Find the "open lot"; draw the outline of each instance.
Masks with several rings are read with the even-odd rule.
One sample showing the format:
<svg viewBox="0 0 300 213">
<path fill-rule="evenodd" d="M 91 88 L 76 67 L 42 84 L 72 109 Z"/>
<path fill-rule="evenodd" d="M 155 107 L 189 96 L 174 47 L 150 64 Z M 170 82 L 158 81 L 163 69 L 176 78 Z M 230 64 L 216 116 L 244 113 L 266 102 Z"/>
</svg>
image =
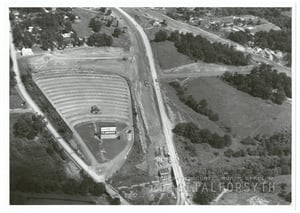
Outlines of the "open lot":
<svg viewBox="0 0 300 213">
<path fill-rule="evenodd" d="M 151 43 L 153 51 L 154 57 L 158 62 L 159 66 L 160 64 L 161 69 L 168 69 L 187 64 L 195 62 L 189 58 L 189 57 L 178 52 L 176 48 L 173 43 L 174 42 L 167 41 L 163 41 L 165 42 L 153 42 Z"/>
<path fill-rule="evenodd" d="M 22 106 L 23 101 L 24 102 L 15 88 L 10 88 L 9 104 L 9 108 L 11 109 L 20 108 L 25 108 L 25 106 Z"/>
<path fill-rule="evenodd" d="M 197 100 L 206 99 L 211 109 L 219 114 L 219 121 L 232 128 L 232 135 L 238 138 L 243 138 L 249 135 L 254 136 L 258 134 L 268 134 L 270 135 L 274 132 L 287 128 L 291 128 L 291 105 L 287 103 L 281 105 L 273 104 L 259 98 L 256 98 L 237 90 L 216 77 L 203 77 L 188 81 L 187 94 L 192 96 Z"/>
<path fill-rule="evenodd" d="M 80 20 L 72 24 L 72 26 L 76 32 L 77 32 L 78 36 L 82 37 L 86 37 L 90 36 L 93 32 L 91 28 L 89 28 L 89 24 L 91 19 L 92 18 L 96 16 L 96 14 L 79 8 L 74 8 L 72 11 L 74 15 L 76 15 L 80 17 Z"/>
</svg>

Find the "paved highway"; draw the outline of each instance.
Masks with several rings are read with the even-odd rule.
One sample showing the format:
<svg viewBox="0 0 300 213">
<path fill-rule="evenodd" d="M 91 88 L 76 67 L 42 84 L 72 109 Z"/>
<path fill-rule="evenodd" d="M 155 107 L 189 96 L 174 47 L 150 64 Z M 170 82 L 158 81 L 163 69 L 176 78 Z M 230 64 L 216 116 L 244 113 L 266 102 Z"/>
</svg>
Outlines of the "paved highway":
<svg viewBox="0 0 300 213">
<path fill-rule="evenodd" d="M 128 14 L 123 10 L 119 8 L 115 8 L 133 24 L 139 33 L 143 41 L 147 55 L 151 73 L 153 80 L 154 89 L 156 94 L 157 101 L 161 119 L 162 121 L 163 131 L 170 156 L 175 178 L 179 192 L 180 198 L 182 204 L 188 204 L 188 198 L 187 200 L 188 195 L 186 189 L 186 187 L 183 173 L 179 163 L 178 158 L 175 147 L 173 143 L 172 125 L 167 115 L 163 100 L 161 93 L 160 86 L 158 82 L 157 72 L 155 66 L 153 55 L 150 43 L 147 36 L 144 31 L 142 27 Z"/>
</svg>

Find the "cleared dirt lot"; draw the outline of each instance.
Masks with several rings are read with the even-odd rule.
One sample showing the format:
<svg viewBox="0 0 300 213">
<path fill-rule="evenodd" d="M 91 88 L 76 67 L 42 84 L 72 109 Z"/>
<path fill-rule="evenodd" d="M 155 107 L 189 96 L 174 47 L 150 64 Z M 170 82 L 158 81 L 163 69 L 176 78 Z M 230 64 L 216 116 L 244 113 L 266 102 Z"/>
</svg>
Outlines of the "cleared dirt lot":
<svg viewBox="0 0 300 213">
<path fill-rule="evenodd" d="M 108 73 L 116 73 L 126 77 L 130 75 L 129 74 L 131 69 L 128 60 L 123 60 L 124 57 L 127 58 L 129 53 L 125 51 L 121 48 L 107 47 L 94 48 L 90 47 L 81 47 L 77 48 L 67 49 L 60 51 L 55 51 L 34 56 L 26 58 L 22 58 L 23 64 L 29 64 L 29 66 L 33 72 L 37 72 L 42 69 L 43 71 L 60 69 L 65 68 L 71 69 L 88 70 L 95 70 L 99 72 Z"/>
</svg>

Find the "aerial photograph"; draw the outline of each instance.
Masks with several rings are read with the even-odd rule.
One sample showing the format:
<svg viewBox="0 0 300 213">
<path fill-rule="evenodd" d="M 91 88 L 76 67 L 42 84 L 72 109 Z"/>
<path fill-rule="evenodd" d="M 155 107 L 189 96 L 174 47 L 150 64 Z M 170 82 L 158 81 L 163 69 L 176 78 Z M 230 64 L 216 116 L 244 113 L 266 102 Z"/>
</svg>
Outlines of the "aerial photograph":
<svg viewBox="0 0 300 213">
<path fill-rule="evenodd" d="M 9 50 L 4 57 L 9 63 L 9 205 L 261 205 L 277 205 L 290 206 L 293 202 L 292 125 L 292 71 L 293 57 L 292 32 L 293 24 L 292 7 L 235 7 L 7 7 L 7 19 L 9 30 Z"/>
</svg>

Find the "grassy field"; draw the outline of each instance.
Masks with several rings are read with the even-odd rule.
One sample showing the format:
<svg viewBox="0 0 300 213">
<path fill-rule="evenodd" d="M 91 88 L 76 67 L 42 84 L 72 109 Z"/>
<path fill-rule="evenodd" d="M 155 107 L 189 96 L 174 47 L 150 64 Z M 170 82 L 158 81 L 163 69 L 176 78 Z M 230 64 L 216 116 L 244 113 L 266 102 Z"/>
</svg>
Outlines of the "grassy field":
<svg viewBox="0 0 300 213">
<path fill-rule="evenodd" d="M 52 194 L 34 193 L 23 193 L 17 192 L 19 193 L 13 193 L 13 196 L 17 199 L 21 200 L 23 202 L 20 204 L 29 205 L 95 205 L 96 203 L 96 199 L 97 199 L 97 204 L 104 204 L 102 205 L 108 204 L 108 202 L 105 198 L 105 196 L 102 197 L 98 199 L 95 197 L 94 199 L 92 196 L 75 195 L 59 194 L 50 193 Z"/>
<path fill-rule="evenodd" d="M 163 42 L 153 42 L 151 43 L 155 59 L 156 59 L 162 70 L 163 69 L 168 69 L 179 66 L 195 62 L 188 57 L 180 53 L 179 53 L 173 43 L 169 41 L 165 41 Z"/>
<path fill-rule="evenodd" d="M 90 150 L 93 154 L 99 163 L 104 163 L 105 161 L 113 159 L 116 156 L 124 149 L 127 144 L 127 139 L 125 138 L 125 134 L 121 133 L 120 138 L 121 139 L 115 138 L 117 139 L 104 139 L 103 138 L 102 143 L 97 139 L 94 136 L 95 130 L 94 132 L 94 127 L 92 123 L 88 123 L 88 124 L 81 125 L 77 127 L 75 127 L 77 131 L 81 137 L 85 142 Z M 125 127 L 123 124 L 117 125 L 109 123 L 105 123 L 105 124 L 99 122 L 98 121 L 97 126 L 117 126 L 117 131 L 122 131 Z"/>
<path fill-rule="evenodd" d="M 253 193 L 247 193 L 229 192 L 231 193 L 227 193 L 216 203 L 213 204 L 216 205 L 253 205 L 250 201 L 252 197 L 257 197 L 267 202 L 267 205 L 288 205 L 289 203 L 281 199 L 274 193 L 257 193 L 259 192 Z M 255 204 L 258 205 L 260 204 Z"/>
<path fill-rule="evenodd" d="M 93 32 L 89 26 L 90 19 L 96 16 L 96 14 L 79 8 L 74 8 L 73 11 L 74 15 L 80 16 L 80 20 L 79 20 L 72 24 L 73 29 L 76 31 L 79 37 L 89 37 Z M 117 47 L 122 47 L 126 50 L 128 50 L 130 46 L 130 42 L 129 37 L 127 33 L 123 34 L 122 34 L 117 38 L 113 37 L 113 42 L 112 46 Z M 102 26 L 100 33 L 105 33 L 111 36 L 115 28 L 111 27 Z"/>
<path fill-rule="evenodd" d="M 15 88 L 10 88 L 10 92 L 9 101 L 10 99 L 9 103 L 10 109 L 21 108 L 25 108 L 25 106 L 21 106 L 21 105 L 24 101 L 23 100 L 20 96 Z"/>
<path fill-rule="evenodd" d="M 237 90 L 219 79 L 215 77 L 203 77 L 189 81 L 188 84 L 186 93 L 193 96 L 197 100 L 206 99 L 211 109 L 219 114 L 219 123 L 224 124 L 232 129 L 232 135 L 240 139 L 249 136 L 254 136 L 258 134 L 271 134 L 274 132 L 287 128 L 291 128 L 291 105 L 287 103 L 280 105 L 273 104 L 258 98 L 253 97 L 247 94 Z"/>
<path fill-rule="evenodd" d="M 255 136 L 258 134 L 265 134 L 270 135 L 276 131 L 287 128 L 291 128 L 291 106 L 285 102 L 283 105 L 276 105 L 265 101 L 259 98 L 255 98 L 232 87 L 222 81 L 216 77 L 201 77 L 189 81 L 185 81 L 186 87 L 186 94 L 190 94 L 197 100 L 206 99 L 210 108 L 219 115 L 219 122 L 211 122 L 207 117 L 201 115 L 195 112 L 179 100 L 174 89 L 165 83 L 162 84 L 165 92 L 165 99 L 169 110 L 169 114 L 172 119 L 174 124 L 181 122 L 194 122 L 201 128 L 209 129 L 211 132 L 215 132 L 221 135 L 225 134 L 224 126 L 232 128 L 230 134 L 232 137 L 232 145 L 229 147 L 234 150 L 241 148 L 246 148 L 239 141 L 248 136 Z M 252 157 L 229 158 L 225 157 L 223 153 L 227 148 L 221 149 L 215 149 L 207 144 L 193 144 L 182 138 L 175 136 L 175 142 L 176 148 L 180 154 L 181 163 L 185 174 L 188 175 L 199 171 L 199 169 L 205 167 L 220 168 L 236 166 L 240 166 L 245 159 L 258 158 Z"/>
<path fill-rule="evenodd" d="M 110 180 L 113 186 L 115 187 L 126 186 L 130 186 L 134 184 L 137 184 L 146 182 L 151 180 L 151 178 L 148 173 L 149 172 L 142 169 L 138 169 L 139 165 L 145 162 L 146 157 L 144 152 L 143 152 L 140 139 L 139 130 L 137 127 L 137 121 L 135 116 L 133 116 L 134 136 L 134 142 L 132 147 L 128 154 L 125 162 L 123 166 L 114 174 Z"/>
<path fill-rule="evenodd" d="M 89 29 L 89 23 L 91 19 L 92 18 L 96 16 L 96 14 L 94 13 L 89 12 L 79 8 L 74 8 L 72 11 L 74 15 L 76 15 L 80 17 L 80 19 L 79 21 L 72 24 L 73 29 L 76 31 L 79 37 L 86 37 L 90 36 L 93 32 L 92 31 L 90 27 Z"/>
</svg>

